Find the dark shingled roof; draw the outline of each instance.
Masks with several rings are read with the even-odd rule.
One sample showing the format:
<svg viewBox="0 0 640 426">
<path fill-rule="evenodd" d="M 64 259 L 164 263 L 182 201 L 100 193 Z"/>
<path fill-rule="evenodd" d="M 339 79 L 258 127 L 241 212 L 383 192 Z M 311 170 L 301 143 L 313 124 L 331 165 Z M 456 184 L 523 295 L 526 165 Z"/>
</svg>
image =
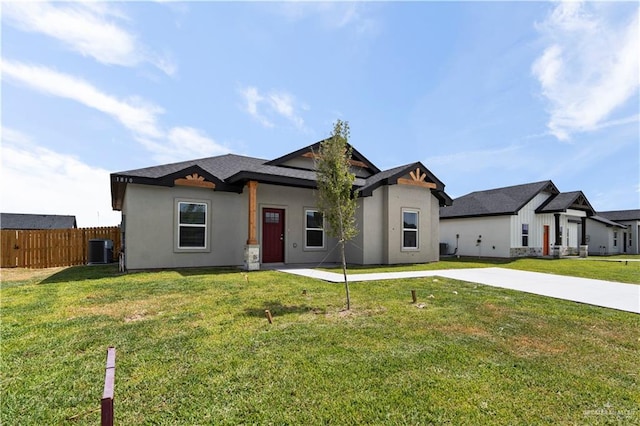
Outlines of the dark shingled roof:
<svg viewBox="0 0 640 426">
<path fill-rule="evenodd" d="M 623 210 L 609 211 L 597 212 L 598 215 L 606 218 L 613 221 L 621 221 L 640 220 L 640 209 L 634 209 L 630 210 Z"/>
<path fill-rule="evenodd" d="M 73 228 L 77 228 L 77 225 L 75 216 L 67 215 L 32 214 L 0 213 L 0 229 L 25 230 L 65 229 Z"/>
<path fill-rule="evenodd" d="M 232 154 L 217 156 L 119 172 L 111 174 L 112 207 L 119 211 L 128 183 L 168 186 L 173 186 L 175 178 L 180 178 L 195 173 L 216 184 L 216 190 L 236 192 L 242 192 L 245 182 L 252 180 L 268 183 L 308 188 L 316 188 L 316 171 L 281 165 L 289 159 L 309 151 L 320 143 L 317 143 L 274 160 L 268 160 Z M 444 184 L 439 180 L 419 162 L 381 171 L 361 154 L 353 148 L 354 158 L 365 164 L 367 169 L 374 174 L 368 178 L 355 178 L 354 189 L 360 189 L 361 196 L 369 196 L 379 185 L 396 183 L 399 177 L 418 167 L 426 173 L 429 180 L 435 183 L 437 187 L 432 190 L 442 205 L 450 204 L 451 199 L 444 191 Z"/>
<path fill-rule="evenodd" d="M 454 198 L 452 206 L 440 208 L 440 219 L 499 215 L 510 215 L 515 214 L 538 194 L 543 191 L 547 191 L 554 195 L 560 193 L 551 180 L 537 182 L 474 192 L 455 199 Z"/>
<path fill-rule="evenodd" d="M 569 209 L 573 209 L 586 211 L 589 216 L 596 214 L 594 210 L 582 192 L 583 191 L 575 191 L 571 192 L 560 193 L 550 198 L 540 206 L 539 206 L 535 213 L 548 213 L 563 212 Z"/>
<path fill-rule="evenodd" d="M 597 221 L 606 225 L 606 226 L 613 227 L 626 228 L 626 226 L 622 224 L 615 222 L 604 217 L 597 215 L 595 215 L 590 217 L 590 219 Z"/>
<path fill-rule="evenodd" d="M 267 160 L 231 154 L 227 154 L 219 156 L 204 158 L 174 163 L 120 172 L 115 173 L 119 175 L 150 178 L 157 179 L 186 169 L 193 166 L 198 166 L 212 175 L 223 180 L 243 170 L 248 170 L 255 169 L 264 164 Z"/>
</svg>

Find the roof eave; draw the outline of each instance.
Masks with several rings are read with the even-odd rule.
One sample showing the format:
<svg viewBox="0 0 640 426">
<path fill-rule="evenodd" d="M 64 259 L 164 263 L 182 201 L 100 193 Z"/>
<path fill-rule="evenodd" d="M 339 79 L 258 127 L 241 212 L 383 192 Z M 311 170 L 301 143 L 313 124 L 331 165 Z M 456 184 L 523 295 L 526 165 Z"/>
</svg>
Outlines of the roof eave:
<svg viewBox="0 0 640 426">
<path fill-rule="evenodd" d="M 317 188 L 316 180 L 303 179 L 287 176 L 267 174 L 258 172 L 245 171 L 241 171 L 227 178 L 227 182 L 234 184 L 245 183 L 248 181 L 256 181 L 260 183 L 264 183 L 296 187 L 305 188 Z"/>
<path fill-rule="evenodd" d="M 440 215 L 440 219 L 444 220 L 451 219 L 474 218 L 486 217 L 509 216 L 515 215 L 518 213 L 516 212 L 500 212 L 498 213 L 473 214 L 462 215 L 448 216 L 444 216 Z"/>
</svg>

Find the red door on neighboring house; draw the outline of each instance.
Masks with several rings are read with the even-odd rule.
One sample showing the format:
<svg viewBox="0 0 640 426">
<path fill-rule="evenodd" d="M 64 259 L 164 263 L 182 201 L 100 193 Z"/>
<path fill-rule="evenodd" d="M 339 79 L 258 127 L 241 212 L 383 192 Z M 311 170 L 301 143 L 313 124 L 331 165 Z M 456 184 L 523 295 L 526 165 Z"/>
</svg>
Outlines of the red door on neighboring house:
<svg viewBox="0 0 640 426">
<path fill-rule="evenodd" d="M 548 225 L 544 225 L 543 230 L 543 256 L 548 256 L 549 254 L 549 231 L 550 227 Z"/>
<path fill-rule="evenodd" d="M 264 208 L 262 214 L 262 263 L 279 263 L 284 262 L 284 209 Z"/>
</svg>

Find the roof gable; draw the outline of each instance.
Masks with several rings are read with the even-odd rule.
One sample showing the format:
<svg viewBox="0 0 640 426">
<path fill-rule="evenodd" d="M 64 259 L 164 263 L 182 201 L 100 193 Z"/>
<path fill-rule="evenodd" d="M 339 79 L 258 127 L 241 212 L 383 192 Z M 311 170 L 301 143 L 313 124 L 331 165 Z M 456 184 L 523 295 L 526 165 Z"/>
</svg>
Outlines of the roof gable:
<svg viewBox="0 0 640 426">
<path fill-rule="evenodd" d="M 432 192 L 439 200 L 441 205 L 450 205 L 452 200 L 444 191 L 445 185 L 420 162 L 414 162 L 382 171 L 366 179 L 365 183 L 360 189 L 361 196 L 371 196 L 374 190 L 383 185 L 392 185 L 400 182 L 402 183 L 420 185 L 429 188 Z"/>
<path fill-rule="evenodd" d="M 586 211 L 588 216 L 593 216 L 595 212 L 584 194 L 580 191 L 575 191 L 571 192 L 561 193 L 551 197 L 536 209 L 536 213 L 544 213 L 565 212 L 570 209 Z"/>
<path fill-rule="evenodd" d="M 306 159 L 310 166 L 305 168 L 308 170 L 313 170 L 313 161 L 317 152 L 320 150 L 320 145 L 328 139 L 323 140 L 315 143 L 265 163 L 265 165 L 276 166 L 287 166 L 291 164 L 302 164 L 300 163 L 292 163 L 292 160 Z M 378 168 L 355 148 L 349 144 L 347 144 L 352 151 L 351 162 L 352 166 L 364 170 L 368 176 L 381 172 Z"/>
<path fill-rule="evenodd" d="M 475 217 L 480 216 L 509 215 L 515 214 L 534 198 L 537 195 L 543 192 L 547 192 L 551 195 L 555 195 L 560 192 L 551 180 L 544 181 L 474 192 L 455 199 L 450 207 L 441 208 L 440 217 L 444 219 L 449 218 Z"/>
</svg>

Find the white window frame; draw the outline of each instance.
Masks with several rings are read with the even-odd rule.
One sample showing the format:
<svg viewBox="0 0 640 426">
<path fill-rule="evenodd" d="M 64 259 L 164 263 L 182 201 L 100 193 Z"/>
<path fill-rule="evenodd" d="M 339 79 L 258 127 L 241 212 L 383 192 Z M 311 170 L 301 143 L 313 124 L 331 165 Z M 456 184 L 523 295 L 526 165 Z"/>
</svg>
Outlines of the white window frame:
<svg viewBox="0 0 640 426">
<path fill-rule="evenodd" d="M 521 227 L 521 241 L 522 247 L 529 247 L 529 235 L 530 237 L 529 230 L 529 224 L 527 223 L 523 223 Z M 524 244 L 525 242 L 525 236 L 526 238 L 526 244 Z"/>
<path fill-rule="evenodd" d="M 175 216 L 174 220 L 175 238 L 175 250 L 181 252 L 210 252 L 210 247 L 209 239 L 210 231 L 210 202 L 206 200 L 184 199 L 175 199 Z M 205 208 L 205 224 L 182 224 L 180 221 L 180 209 L 182 204 L 188 204 L 203 205 Z M 182 227 L 204 228 L 204 246 L 192 247 L 194 246 L 180 246 L 180 231 Z"/>
<path fill-rule="evenodd" d="M 417 209 L 403 208 L 401 212 L 401 247 L 402 251 L 416 251 L 420 250 L 420 235 L 419 231 L 420 227 L 420 211 Z M 416 215 L 416 229 L 404 227 L 404 217 L 405 213 L 411 213 Z M 405 232 L 415 232 L 416 236 L 416 247 L 409 247 L 405 246 Z"/>
<path fill-rule="evenodd" d="M 322 250 L 326 248 L 326 242 L 325 221 L 324 214 L 322 220 L 322 228 L 309 228 L 307 225 L 307 215 L 309 212 L 320 213 L 320 210 L 316 208 L 304 208 L 304 217 L 303 221 L 304 231 L 304 250 Z M 318 230 L 322 231 L 322 246 L 308 246 L 308 231 L 318 231 Z"/>
</svg>

